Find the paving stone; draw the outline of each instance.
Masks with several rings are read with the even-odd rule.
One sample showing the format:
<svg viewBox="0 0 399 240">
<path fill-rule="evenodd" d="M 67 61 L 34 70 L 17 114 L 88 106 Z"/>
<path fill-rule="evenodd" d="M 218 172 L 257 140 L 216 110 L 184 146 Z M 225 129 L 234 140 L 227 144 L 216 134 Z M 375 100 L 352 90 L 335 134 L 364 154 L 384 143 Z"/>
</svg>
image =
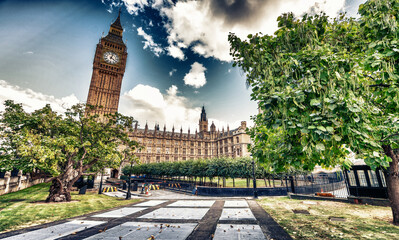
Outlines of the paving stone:
<svg viewBox="0 0 399 240">
<path fill-rule="evenodd" d="M 222 214 L 219 220 L 255 220 L 255 218 L 250 209 L 248 208 L 224 208 L 222 212 Z"/>
<path fill-rule="evenodd" d="M 119 218 L 135 213 L 143 210 L 147 208 L 130 208 L 124 207 L 126 208 L 122 208 L 115 210 L 111 211 L 96 215 L 92 216 L 93 217 L 110 218 Z"/>
<path fill-rule="evenodd" d="M 144 215 L 138 218 L 159 219 L 202 219 L 209 209 L 209 208 L 161 208 L 154 211 Z"/>
<path fill-rule="evenodd" d="M 97 240 L 101 239 L 106 240 L 115 240 L 119 239 L 124 240 L 151 239 L 151 236 L 158 240 L 162 239 L 177 240 L 181 240 L 186 239 L 196 226 L 198 224 L 188 223 L 171 224 L 163 223 L 134 222 L 127 222 L 107 230 L 106 231 L 92 236 L 85 239 L 90 240 Z"/>
<path fill-rule="evenodd" d="M 182 201 L 177 201 L 167 206 L 174 207 L 211 207 L 214 203 L 216 201 L 212 200 L 180 200 Z"/>
<path fill-rule="evenodd" d="M 262 240 L 266 239 L 259 225 L 234 224 L 218 224 L 214 235 L 214 240 L 242 240 L 240 239 Z"/>
<path fill-rule="evenodd" d="M 293 209 L 293 211 L 292 209 L 293 213 L 298 214 L 304 214 L 309 215 L 310 214 L 308 210 L 298 209 Z"/>
<path fill-rule="evenodd" d="M 150 207 L 155 206 L 161 204 L 168 201 L 164 200 L 151 200 L 149 201 L 144 202 L 137 204 L 136 203 L 133 207 L 139 206 L 142 207 Z"/>
<path fill-rule="evenodd" d="M 224 207 L 244 207 L 248 208 L 249 207 L 247 202 L 243 200 L 227 200 L 229 201 L 225 201 Z"/>
<path fill-rule="evenodd" d="M 85 221 L 75 220 L 65 223 L 56 225 L 25 233 L 5 238 L 5 240 L 32 240 L 36 239 L 45 240 L 50 240 L 58 238 L 64 236 L 98 225 L 105 223 L 104 221 Z"/>
</svg>

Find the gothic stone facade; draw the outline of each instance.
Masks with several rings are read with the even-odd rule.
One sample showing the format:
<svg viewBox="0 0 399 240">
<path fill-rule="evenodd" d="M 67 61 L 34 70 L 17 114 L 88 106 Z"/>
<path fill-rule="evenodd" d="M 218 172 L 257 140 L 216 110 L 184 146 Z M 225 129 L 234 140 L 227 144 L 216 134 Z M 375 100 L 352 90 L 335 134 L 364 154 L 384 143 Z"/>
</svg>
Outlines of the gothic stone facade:
<svg viewBox="0 0 399 240">
<path fill-rule="evenodd" d="M 217 131 L 213 122 L 208 132 L 208 122 L 204 108 L 203 106 L 199 124 L 200 131 L 193 134 L 189 133 L 183 133 L 181 128 L 179 132 L 175 132 L 173 127 L 172 131 L 167 131 L 165 126 L 162 131 L 157 124 L 153 130 L 148 129 L 147 123 L 144 129 L 138 129 L 137 122 L 134 130 L 131 134 L 131 138 L 139 142 L 144 147 L 135 154 L 140 160 L 141 163 L 147 163 L 169 161 L 182 161 L 192 159 L 204 159 L 216 157 L 234 157 L 250 156 L 246 146 L 250 143 L 250 138 L 246 131 L 246 122 L 243 120 L 238 128 L 231 130 L 227 126 L 227 131 Z"/>
</svg>

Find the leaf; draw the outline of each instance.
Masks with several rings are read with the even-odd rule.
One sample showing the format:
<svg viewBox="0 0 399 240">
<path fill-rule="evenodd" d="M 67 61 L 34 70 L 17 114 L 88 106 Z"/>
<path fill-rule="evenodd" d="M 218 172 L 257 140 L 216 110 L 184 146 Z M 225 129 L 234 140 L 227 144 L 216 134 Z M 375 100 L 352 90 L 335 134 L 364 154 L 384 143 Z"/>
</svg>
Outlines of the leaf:
<svg viewBox="0 0 399 240">
<path fill-rule="evenodd" d="M 316 150 L 319 151 L 324 151 L 325 149 L 325 147 L 323 143 L 318 143 L 316 146 Z"/>
<path fill-rule="evenodd" d="M 337 141 L 338 142 L 342 140 L 342 138 L 341 137 L 337 135 L 333 135 L 333 136 L 336 142 Z"/>
<path fill-rule="evenodd" d="M 328 108 L 332 111 L 338 106 L 334 104 L 330 104 L 329 106 L 328 104 Z"/>
<path fill-rule="evenodd" d="M 326 131 L 327 131 L 325 127 L 323 126 L 317 126 L 317 130 L 318 129 L 325 132 Z"/>
<path fill-rule="evenodd" d="M 309 129 L 315 129 L 316 127 L 312 125 L 307 128 Z"/>
<path fill-rule="evenodd" d="M 334 128 L 329 126 L 327 128 L 326 126 L 327 131 L 331 133 L 334 131 Z"/>
<path fill-rule="evenodd" d="M 312 99 L 310 102 L 310 105 L 313 106 L 319 106 L 320 104 L 320 100 L 316 99 Z"/>
</svg>

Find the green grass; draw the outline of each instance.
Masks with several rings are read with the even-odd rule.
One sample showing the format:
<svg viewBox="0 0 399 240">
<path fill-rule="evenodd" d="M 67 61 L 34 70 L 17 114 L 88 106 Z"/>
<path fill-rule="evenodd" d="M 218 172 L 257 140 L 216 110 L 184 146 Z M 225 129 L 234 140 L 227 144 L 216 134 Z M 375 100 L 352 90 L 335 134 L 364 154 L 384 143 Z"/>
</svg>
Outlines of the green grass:
<svg viewBox="0 0 399 240">
<path fill-rule="evenodd" d="M 49 204 L 44 202 L 48 194 L 50 184 L 47 183 L 43 184 L 39 184 L 20 191 L 0 196 L 0 232 L 15 230 L 30 226 L 54 221 L 77 216 L 89 213 L 141 201 L 137 199 L 127 200 L 107 196 L 102 194 L 100 195 L 95 192 L 88 192 L 84 195 L 80 195 L 76 192 L 72 192 L 72 202 L 64 203 L 53 203 Z"/>
<path fill-rule="evenodd" d="M 295 239 L 313 239 L 317 240 L 344 239 L 399 239 L 399 227 L 392 224 L 392 213 L 390 207 L 385 207 L 366 205 L 358 205 L 328 201 L 300 200 L 289 199 L 288 197 L 271 197 L 258 200 L 258 203 Z M 292 213 L 293 209 L 304 210 L 308 210 L 311 215 L 297 214 Z M 343 217 L 346 221 L 342 222 L 336 221 L 330 221 L 328 217 Z"/>
</svg>

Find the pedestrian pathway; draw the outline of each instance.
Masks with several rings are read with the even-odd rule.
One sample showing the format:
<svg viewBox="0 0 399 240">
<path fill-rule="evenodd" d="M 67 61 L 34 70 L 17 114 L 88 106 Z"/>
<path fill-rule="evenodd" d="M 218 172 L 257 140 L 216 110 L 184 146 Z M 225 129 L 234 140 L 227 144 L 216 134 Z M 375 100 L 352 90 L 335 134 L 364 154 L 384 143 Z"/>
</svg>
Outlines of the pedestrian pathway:
<svg viewBox="0 0 399 240">
<path fill-rule="evenodd" d="M 3 234 L 0 237 L 7 240 L 28 239 L 56 239 L 71 240 L 84 239 L 97 240 L 102 239 L 107 240 L 116 239 L 114 240 L 181 239 L 195 240 L 208 239 L 221 240 L 226 239 L 230 240 L 239 239 L 291 239 L 287 233 L 253 200 L 238 199 L 222 200 L 214 199 L 188 200 L 160 200 L 152 199 L 146 201 L 119 208 L 99 212 L 71 219 Z"/>
</svg>

